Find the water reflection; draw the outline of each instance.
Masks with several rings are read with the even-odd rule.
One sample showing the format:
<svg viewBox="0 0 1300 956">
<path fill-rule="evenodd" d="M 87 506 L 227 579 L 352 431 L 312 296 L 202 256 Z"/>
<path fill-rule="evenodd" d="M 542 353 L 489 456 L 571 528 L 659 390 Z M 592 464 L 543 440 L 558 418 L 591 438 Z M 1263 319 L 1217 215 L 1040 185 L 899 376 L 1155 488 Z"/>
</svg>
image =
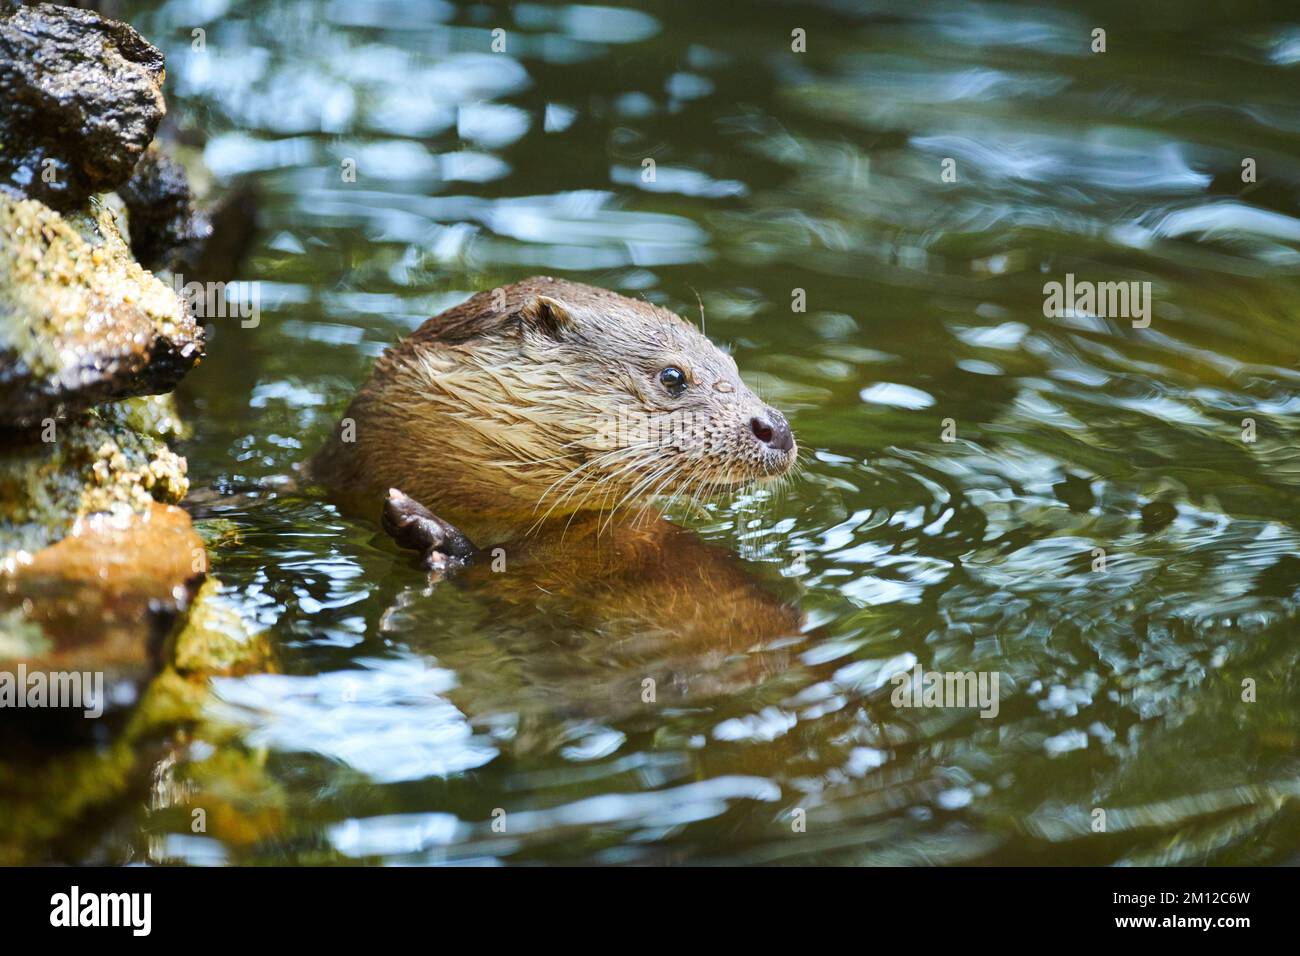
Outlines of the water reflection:
<svg viewBox="0 0 1300 956">
<path fill-rule="evenodd" d="M 497 754 L 489 742 L 477 740 L 463 715 L 442 696 L 455 685 L 454 674 L 416 660 L 361 660 L 364 670 L 338 670 L 314 676 L 261 675 L 242 680 L 219 680 L 215 689 L 218 701 L 241 712 L 221 712 L 217 716 L 247 726 L 246 741 L 252 745 L 321 754 L 364 774 L 382 784 L 462 772 L 485 764 Z"/>
</svg>

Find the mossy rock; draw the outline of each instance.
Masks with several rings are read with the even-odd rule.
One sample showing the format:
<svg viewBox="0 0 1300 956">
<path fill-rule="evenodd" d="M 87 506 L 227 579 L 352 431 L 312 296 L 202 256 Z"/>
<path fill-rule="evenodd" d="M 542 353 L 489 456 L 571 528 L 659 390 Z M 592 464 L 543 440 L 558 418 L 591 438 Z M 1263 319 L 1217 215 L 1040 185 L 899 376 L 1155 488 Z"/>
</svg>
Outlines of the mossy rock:
<svg viewBox="0 0 1300 956">
<path fill-rule="evenodd" d="M 211 695 L 207 681 L 183 676 L 168 667 L 151 682 L 122 733 L 109 745 L 90 746 L 26 756 L 7 751 L 0 754 L 0 801 L 7 809 L 0 817 L 0 866 L 53 862 L 79 861 L 83 819 L 114 806 L 144 814 L 184 812 L 187 825 L 195 808 L 203 810 L 203 832 L 227 845 L 246 846 L 279 835 L 285 826 L 287 797 L 265 771 L 265 753 L 244 747 L 237 729 L 206 719 Z M 51 845 L 62 846 L 51 855 Z"/>
<path fill-rule="evenodd" d="M 148 513 L 153 503 L 177 504 L 187 492 L 186 463 L 160 440 L 110 419 L 131 417 L 130 410 L 117 409 L 102 415 L 89 412 L 73 423 L 51 423 L 40 429 L 0 434 L 0 572 L 15 570 L 17 552 L 32 553 L 65 537 L 79 521 L 99 512 L 120 519 Z"/>
<path fill-rule="evenodd" d="M 163 441 L 182 440 L 190 437 L 191 430 L 179 413 L 173 392 L 155 395 L 141 396 L 99 406 L 96 410 L 100 418 L 109 423 L 123 425 L 138 433 Z"/>
<path fill-rule="evenodd" d="M 267 633 L 251 631 L 236 608 L 222 595 L 219 583 L 213 578 L 207 578 L 193 602 L 184 625 L 173 641 L 171 663 L 178 673 L 187 676 L 233 675 L 274 671 L 276 667 L 273 645 Z"/>
<path fill-rule="evenodd" d="M 95 200 L 86 210 L 62 215 L 39 202 L 0 196 L 0 426 L 29 427 L 71 416 L 104 401 L 169 391 L 202 356 L 202 332 L 175 291 L 140 266 L 132 256 L 111 207 Z"/>
</svg>

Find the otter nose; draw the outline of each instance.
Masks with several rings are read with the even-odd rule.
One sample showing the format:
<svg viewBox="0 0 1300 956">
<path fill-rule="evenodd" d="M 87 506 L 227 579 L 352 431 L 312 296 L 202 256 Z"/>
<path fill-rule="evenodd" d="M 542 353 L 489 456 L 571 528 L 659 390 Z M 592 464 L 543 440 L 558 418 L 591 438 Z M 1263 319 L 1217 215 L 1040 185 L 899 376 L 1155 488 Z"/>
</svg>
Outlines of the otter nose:
<svg viewBox="0 0 1300 956">
<path fill-rule="evenodd" d="M 789 451 L 793 446 L 793 436 L 785 417 L 779 412 L 770 408 L 765 410 L 764 415 L 752 417 L 750 425 L 754 436 L 765 445 L 779 451 Z"/>
</svg>

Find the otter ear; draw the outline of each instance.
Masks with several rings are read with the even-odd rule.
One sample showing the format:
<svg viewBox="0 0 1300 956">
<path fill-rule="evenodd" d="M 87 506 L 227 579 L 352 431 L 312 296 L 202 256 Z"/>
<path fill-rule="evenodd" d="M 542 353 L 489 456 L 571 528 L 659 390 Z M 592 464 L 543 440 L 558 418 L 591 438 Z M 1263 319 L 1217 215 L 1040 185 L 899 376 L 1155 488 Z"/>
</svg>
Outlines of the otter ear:
<svg viewBox="0 0 1300 956">
<path fill-rule="evenodd" d="M 529 298 L 522 307 L 520 314 L 525 324 L 534 326 L 553 338 L 560 338 L 577 327 L 575 319 L 563 303 L 544 295 L 536 295 Z"/>
</svg>

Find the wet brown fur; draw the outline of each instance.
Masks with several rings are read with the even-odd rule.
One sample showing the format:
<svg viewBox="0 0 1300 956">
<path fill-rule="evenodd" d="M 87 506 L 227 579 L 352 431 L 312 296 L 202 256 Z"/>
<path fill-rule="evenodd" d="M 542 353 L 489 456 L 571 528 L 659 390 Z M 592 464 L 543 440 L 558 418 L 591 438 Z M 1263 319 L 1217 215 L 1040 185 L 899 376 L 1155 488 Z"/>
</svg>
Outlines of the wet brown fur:
<svg viewBox="0 0 1300 956">
<path fill-rule="evenodd" d="M 399 488 L 484 543 L 500 528 L 513 532 L 543 519 L 627 510 L 655 495 L 696 495 L 785 472 L 795 458 L 764 449 L 748 430 L 751 417 L 770 412 L 740 380 L 734 361 L 689 324 L 663 308 L 591 286 L 544 277 L 536 277 L 481 293 L 431 319 L 381 357 L 325 448 L 310 462 L 310 476 L 346 495 L 377 502 L 389 487 Z M 688 418 L 695 430 L 689 442 L 666 445 L 635 436 L 633 423 L 670 415 Z M 689 377 L 687 393 L 674 399 L 656 379 L 665 366 L 679 366 Z"/>
<path fill-rule="evenodd" d="M 666 521 L 621 521 L 652 493 L 694 495 L 785 471 L 795 456 L 765 454 L 749 427 L 750 416 L 769 411 L 739 380 L 735 363 L 686 322 L 662 308 L 577 283 L 535 278 L 477 295 L 436 317 L 385 353 L 343 417 L 355 424 L 355 442 L 344 442 L 342 426 L 311 464 L 310 474 L 375 517 L 390 487 L 398 488 L 469 534 L 480 547 L 503 543 L 466 570 L 461 582 L 483 602 L 485 617 L 513 623 L 503 635 L 528 635 L 531 643 L 509 651 L 525 671 L 511 684 L 498 667 L 478 668 L 483 652 L 475 643 L 458 669 L 490 702 L 497 686 L 514 707 L 531 694 L 544 709 L 616 712 L 642 706 L 644 680 L 653 677 L 667 700 L 694 700 L 764 681 L 786 666 L 786 651 L 768 644 L 800 633 L 803 616 L 727 552 Z M 684 447 L 637 447 L 610 452 L 603 425 L 621 413 L 641 415 L 686 409 L 701 420 L 699 440 Z M 686 394 L 676 401 L 657 385 L 656 376 L 667 364 L 681 367 L 691 380 Z M 598 661 L 569 675 L 575 657 L 574 640 L 600 646 Z M 441 642 L 439 652 L 455 660 L 456 648 Z"/>
</svg>

